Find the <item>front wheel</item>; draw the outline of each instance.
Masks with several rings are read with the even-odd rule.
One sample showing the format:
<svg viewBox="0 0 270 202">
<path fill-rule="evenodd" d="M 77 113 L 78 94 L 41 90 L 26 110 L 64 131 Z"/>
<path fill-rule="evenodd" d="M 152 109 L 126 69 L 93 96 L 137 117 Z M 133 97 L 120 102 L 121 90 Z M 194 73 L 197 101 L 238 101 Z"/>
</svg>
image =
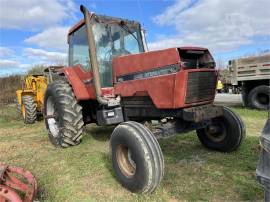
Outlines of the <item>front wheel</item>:
<svg viewBox="0 0 270 202">
<path fill-rule="evenodd" d="M 149 129 L 139 123 L 130 121 L 122 123 L 115 128 L 112 134 L 110 142 L 111 146 L 112 160 L 113 167 L 116 173 L 117 178 L 123 186 L 133 192 L 142 193 L 153 192 L 162 180 L 164 172 L 164 160 L 163 155 L 158 142 Z"/>
<path fill-rule="evenodd" d="M 34 124 L 37 118 L 37 105 L 34 99 L 31 95 L 25 95 L 23 96 L 22 97 L 22 101 L 21 110 L 24 122 L 24 123 L 29 124 Z"/>
<path fill-rule="evenodd" d="M 201 143 L 206 147 L 210 149 L 216 150 L 224 152 L 230 152 L 236 150 L 241 144 L 245 136 L 245 126 L 239 115 L 237 114 L 227 107 L 224 107 L 223 112 L 224 110 L 224 112 L 223 116 L 215 118 L 211 121 L 213 122 L 205 128 L 197 130 L 197 135 Z"/>
</svg>

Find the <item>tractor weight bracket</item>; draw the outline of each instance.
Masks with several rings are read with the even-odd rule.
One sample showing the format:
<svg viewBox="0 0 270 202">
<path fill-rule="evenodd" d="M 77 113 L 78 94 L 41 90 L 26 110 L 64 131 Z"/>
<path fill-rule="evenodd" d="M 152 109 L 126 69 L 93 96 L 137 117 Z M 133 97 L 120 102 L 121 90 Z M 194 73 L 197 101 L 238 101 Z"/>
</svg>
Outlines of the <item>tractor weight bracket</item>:
<svg viewBox="0 0 270 202">
<path fill-rule="evenodd" d="M 25 170 L 22 168 L 0 164 L 0 202 L 12 201 L 13 202 L 31 202 L 35 199 L 37 191 L 37 182 L 33 174 L 29 171 Z"/>
<path fill-rule="evenodd" d="M 223 115 L 223 107 L 221 106 L 217 106 L 210 104 L 206 105 L 204 105 L 195 107 L 187 108 L 183 110 L 183 119 L 187 121 L 191 121 L 196 123 L 201 122 L 207 120 L 209 120 L 213 118 L 218 117 Z"/>
<path fill-rule="evenodd" d="M 4 174 L 7 168 L 7 166 L 0 166 L 0 182 L 4 181 Z"/>
</svg>

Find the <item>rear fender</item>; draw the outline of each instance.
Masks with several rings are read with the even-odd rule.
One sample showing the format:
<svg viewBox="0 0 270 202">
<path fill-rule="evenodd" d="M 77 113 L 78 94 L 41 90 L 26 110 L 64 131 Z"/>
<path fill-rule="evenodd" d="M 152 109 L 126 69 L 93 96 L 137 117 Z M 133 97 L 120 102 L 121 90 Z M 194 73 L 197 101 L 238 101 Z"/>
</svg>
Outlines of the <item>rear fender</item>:
<svg viewBox="0 0 270 202">
<path fill-rule="evenodd" d="M 21 105 L 22 101 L 22 90 L 17 90 L 16 93 L 18 104 Z"/>
<path fill-rule="evenodd" d="M 36 99 L 36 93 L 35 93 L 31 90 L 18 90 L 16 91 L 17 99 L 20 106 L 22 103 L 22 97 L 26 95 L 32 96 L 35 101 Z"/>
<path fill-rule="evenodd" d="M 74 94 L 77 100 L 84 100 L 95 99 L 95 92 L 93 84 L 93 77 L 90 71 L 86 71 L 82 70 L 80 66 L 78 65 L 73 67 L 68 67 L 64 68 L 59 71 L 60 75 L 64 75 L 67 80 L 72 87 Z"/>
</svg>

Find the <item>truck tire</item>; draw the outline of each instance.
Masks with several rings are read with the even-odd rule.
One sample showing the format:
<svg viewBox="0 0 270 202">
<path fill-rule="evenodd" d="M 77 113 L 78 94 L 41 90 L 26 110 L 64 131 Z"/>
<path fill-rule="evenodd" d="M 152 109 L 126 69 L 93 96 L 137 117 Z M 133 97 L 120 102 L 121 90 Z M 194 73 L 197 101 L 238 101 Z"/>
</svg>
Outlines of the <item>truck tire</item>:
<svg viewBox="0 0 270 202">
<path fill-rule="evenodd" d="M 254 88 L 249 92 L 248 97 L 248 102 L 249 106 L 253 108 L 265 110 L 270 109 L 270 87 L 265 85 L 261 85 Z"/>
<path fill-rule="evenodd" d="M 28 95 L 24 95 L 26 96 L 22 96 L 22 101 L 21 112 L 23 117 L 24 123 L 29 124 L 34 124 L 37 118 L 37 113 L 36 111 L 37 105 L 32 96 Z"/>
<path fill-rule="evenodd" d="M 81 141 L 84 123 L 82 113 L 82 107 L 78 103 L 69 84 L 65 81 L 61 80 L 57 80 L 49 84 L 46 91 L 44 99 L 44 112 L 45 124 L 48 131 L 48 135 L 50 140 L 52 144 L 58 147 L 66 148 L 71 146 L 78 145 Z"/>
<path fill-rule="evenodd" d="M 132 192 L 141 193 L 146 193 L 153 192 L 157 187 L 161 181 L 163 177 L 164 173 L 164 160 L 162 152 L 158 142 L 152 133 L 148 128 L 141 124 L 132 121 L 122 123 L 115 128 L 111 136 L 110 142 L 111 148 L 112 160 L 113 168 L 115 171 L 117 178 L 121 184 Z"/>
<path fill-rule="evenodd" d="M 197 131 L 197 135 L 201 143 L 206 147 L 213 150 L 216 150 L 224 152 L 230 152 L 234 151 L 239 148 L 242 142 L 245 137 L 246 129 L 245 131 L 245 126 L 239 115 L 237 114 L 227 107 L 224 107 L 223 112 L 224 110 L 224 112 L 223 116 L 215 118 L 212 120 L 212 124 L 206 127 L 207 128 L 199 129 Z"/>
</svg>

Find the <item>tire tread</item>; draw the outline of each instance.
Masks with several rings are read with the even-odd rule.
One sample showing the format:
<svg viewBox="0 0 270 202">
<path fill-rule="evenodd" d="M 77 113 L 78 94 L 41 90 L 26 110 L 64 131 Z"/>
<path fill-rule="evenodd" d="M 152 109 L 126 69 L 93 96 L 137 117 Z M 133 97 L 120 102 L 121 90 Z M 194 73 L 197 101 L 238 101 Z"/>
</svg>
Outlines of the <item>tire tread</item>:
<svg viewBox="0 0 270 202">
<path fill-rule="evenodd" d="M 23 104 L 25 109 L 25 113 L 24 122 L 27 124 L 31 124 L 35 123 L 35 122 L 37 118 L 37 114 L 36 109 L 37 111 L 37 105 L 32 96 L 30 95 L 26 95 L 22 96 L 22 104 Z"/>
<path fill-rule="evenodd" d="M 61 116 L 62 122 L 62 126 L 59 131 L 60 137 L 56 140 L 52 140 L 53 137 L 50 133 L 48 126 L 47 127 L 51 141 L 55 146 L 59 146 L 65 148 L 72 146 L 78 145 L 81 141 L 83 130 L 84 123 L 82 113 L 82 107 L 78 103 L 73 92 L 71 87 L 66 81 L 62 80 L 57 80 L 51 83 L 50 83 L 48 87 L 46 92 L 45 99 L 47 98 L 51 91 L 54 91 L 56 96 L 55 97 L 56 102 L 58 102 L 62 112 Z M 45 111 L 46 113 L 46 108 Z"/>
</svg>

